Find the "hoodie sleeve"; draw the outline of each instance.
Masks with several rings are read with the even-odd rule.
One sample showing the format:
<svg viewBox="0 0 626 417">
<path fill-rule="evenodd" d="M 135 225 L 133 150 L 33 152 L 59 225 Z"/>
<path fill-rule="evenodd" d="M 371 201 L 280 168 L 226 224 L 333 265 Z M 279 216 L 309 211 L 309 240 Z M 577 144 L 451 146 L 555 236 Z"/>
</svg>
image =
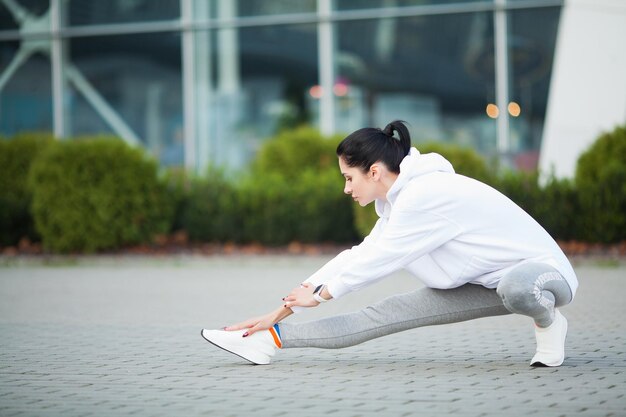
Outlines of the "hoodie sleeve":
<svg viewBox="0 0 626 417">
<path fill-rule="evenodd" d="M 326 282 L 329 293 L 335 298 L 339 298 L 349 292 L 358 290 L 372 284 L 389 274 L 404 267 L 452 239 L 461 233 L 461 228 L 451 220 L 430 210 L 422 211 L 409 208 L 403 208 L 398 204 L 377 239 L 372 239 L 360 245 L 358 253 L 343 262 L 340 271 Z"/>
<path fill-rule="evenodd" d="M 386 219 L 379 218 L 369 235 L 365 237 L 362 243 L 351 248 L 343 251 L 326 263 L 323 267 L 318 270 L 307 279 L 305 281 L 316 286 L 323 283 L 327 283 L 332 278 L 337 276 L 344 268 L 346 264 L 348 264 L 354 260 L 368 243 L 378 238 L 383 228 L 383 225 L 386 221 Z M 299 313 L 307 309 L 307 307 L 292 306 L 291 308 L 294 313 Z"/>
<path fill-rule="evenodd" d="M 381 233 L 385 219 L 379 218 L 369 235 L 365 237 L 362 243 L 351 248 L 343 251 L 334 258 L 328 262 L 321 268 L 309 277 L 306 281 L 316 285 L 326 283 L 332 278 L 336 276 L 344 269 L 346 265 L 350 263 L 360 256 L 364 249 L 372 241 L 376 240 Z"/>
</svg>

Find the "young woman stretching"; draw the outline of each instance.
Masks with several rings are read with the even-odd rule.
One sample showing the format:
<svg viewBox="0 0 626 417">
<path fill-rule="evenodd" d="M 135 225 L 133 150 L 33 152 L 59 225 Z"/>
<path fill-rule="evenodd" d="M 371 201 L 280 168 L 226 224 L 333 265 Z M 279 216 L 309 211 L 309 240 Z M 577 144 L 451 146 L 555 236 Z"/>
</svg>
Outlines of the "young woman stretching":
<svg viewBox="0 0 626 417">
<path fill-rule="evenodd" d="M 349 135 L 338 145 L 339 168 L 345 179 L 344 191 L 363 207 L 374 201 L 379 220 L 361 244 L 339 254 L 286 296 L 283 305 L 275 311 L 220 330 L 202 330 L 202 336 L 211 343 L 256 364 L 268 364 L 278 348 L 342 348 L 394 333 L 423 326 L 450 323 L 511 313 L 526 315 L 534 319 L 537 350 L 530 363 L 534 366 L 559 366 L 563 363 L 567 321 L 556 308 L 571 303 L 577 288 L 577 278 L 567 258 L 549 234 L 523 210 L 498 191 L 478 181 L 455 173 L 450 163 L 439 154 L 420 154 L 411 144 L 409 133 L 403 122 L 394 121 L 383 129 L 363 128 Z M 300 324 L 278 323 L 298 309 L 313 307 L 369 285 L 404 267 L 422 281 L 426 287 L 409 293 L 392 296 L 360 311 Z"/>
</svg>

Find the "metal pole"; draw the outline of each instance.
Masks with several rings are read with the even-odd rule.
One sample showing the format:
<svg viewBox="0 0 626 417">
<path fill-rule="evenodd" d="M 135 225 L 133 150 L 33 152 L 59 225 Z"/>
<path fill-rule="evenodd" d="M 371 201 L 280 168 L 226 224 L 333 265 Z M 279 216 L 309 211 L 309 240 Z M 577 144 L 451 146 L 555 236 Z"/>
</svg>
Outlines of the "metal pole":
<svg viewBox="0 0 626 417">
<path fill-rule="evenodd" d="M 51 0 L 50 5 L 50 28 L 52 36 L 50 56 L 51 61 L 53 124 L 53 132 L 55 137 L 60 138 L 64 138 L 69 135 L 66 122 L 64 100 L 65 89 L 63 40 L 60 36 L 62 9 L 62 0 Z"/>
<path fill-rule="evenodd" d="M 320 85 L 322 89 L 322 95 L 319 101 L 320 127 L 321 134 L 328 135 L 335 133 L 335 103 L 333 91 L 333 87 L 335 76 L 333 56 L 334 48 L 334 43 L 333 24 L 330 20 L 332 9 L 332 4 L 331 0 L 318 0 L 318 16 L 319 20 L 318 29 L 318 55 L 319 75 Z"/>
<path fill-rule="evenodd" d="M 510 151 L 510 138 L 508 109 L 509 96 L 508 91 L 509 87 L 508 72 L 508 38 L 506 0 L 495 0 L 496 9 L 494 15 L 495 55 L 495 70 L 496 104 L 499 110 L 499 114 L 497 118 L 497 149 L 501 158 L 506 160 Z"/>
<path fill-rule="evenodd" d="M 214 109 L 212 109 L 212 96 L 211 45 L 211 30 L 201 30 L 194 33 L 195 86 L 194 90 L 196 95 L 195 111 L 196 117 L 196 144 L 197 166 L 199 173 L 205 173 L 210 164 L 211 160 L 215 161 L 216 148 L 211 141 L 215 139 L 215 134 L 212 134 L 213 130 Z M 195 20 L 210 20 L 210 2 L 200 1 L 195 3 L 194 14 Z"/>
<path fill-rule="evenodd" d="M 196 120 L 195 107 L 196 99 L 194 86 L 195 74 L 194 39 L 194 33 L 192 25 L 193 17 L 193 0 L 181 0 L 182 42 L 182 84 L 183 88 L 184 152 L 184 164 L 188 171 L 195 171 L 197 166 L 196 147 Z"/>
</svg>

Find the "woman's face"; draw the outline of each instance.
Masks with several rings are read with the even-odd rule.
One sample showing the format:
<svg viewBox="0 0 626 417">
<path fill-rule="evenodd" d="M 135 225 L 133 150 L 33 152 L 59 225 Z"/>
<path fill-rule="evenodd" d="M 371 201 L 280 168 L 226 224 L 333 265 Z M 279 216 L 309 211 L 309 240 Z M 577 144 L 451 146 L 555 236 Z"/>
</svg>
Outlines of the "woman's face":
<svg viewBox="0 0 626 417">
<path fill-rule="evenodd" d="M 371 172 L 365 173 L 358 167 L 351 167 L 346 164 L 343 158 L 339 157 L 339 165 L 341 173 L 345 179 L 344 193 L 351 195 L 351 197 L 363 207 L 374 201 L 377 197 L 377 190 L 376 183 Z"/>
</svg>

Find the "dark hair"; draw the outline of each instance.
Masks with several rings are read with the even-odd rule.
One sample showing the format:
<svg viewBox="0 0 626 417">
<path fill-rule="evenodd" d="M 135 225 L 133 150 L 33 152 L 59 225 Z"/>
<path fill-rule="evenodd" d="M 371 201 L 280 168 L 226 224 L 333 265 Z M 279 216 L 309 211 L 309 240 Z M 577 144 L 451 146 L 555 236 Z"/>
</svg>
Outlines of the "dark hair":
<svg viewBox="0 0 626 417">
<path fill-rule="evenodd" d="M 342 140 L 338 146 L 336 152 L 337 156 L 343 158 L 346 164 L 351 167 L 359 167 L 365 172 L 369 171 L 370 167 L 375 163 L 380 161 L 391 171 L 397 174 L 400 172 L 400 164 L 405 156 L 409 153 L 411 145 L 410 135 L 404 121 L 396 120 L 387 125 L 384 129 L 374 128 L 363 128 L 354 132 Z M 394 137 L 394 131 L 398 133 L 398 138 Z"/>
</svg>

